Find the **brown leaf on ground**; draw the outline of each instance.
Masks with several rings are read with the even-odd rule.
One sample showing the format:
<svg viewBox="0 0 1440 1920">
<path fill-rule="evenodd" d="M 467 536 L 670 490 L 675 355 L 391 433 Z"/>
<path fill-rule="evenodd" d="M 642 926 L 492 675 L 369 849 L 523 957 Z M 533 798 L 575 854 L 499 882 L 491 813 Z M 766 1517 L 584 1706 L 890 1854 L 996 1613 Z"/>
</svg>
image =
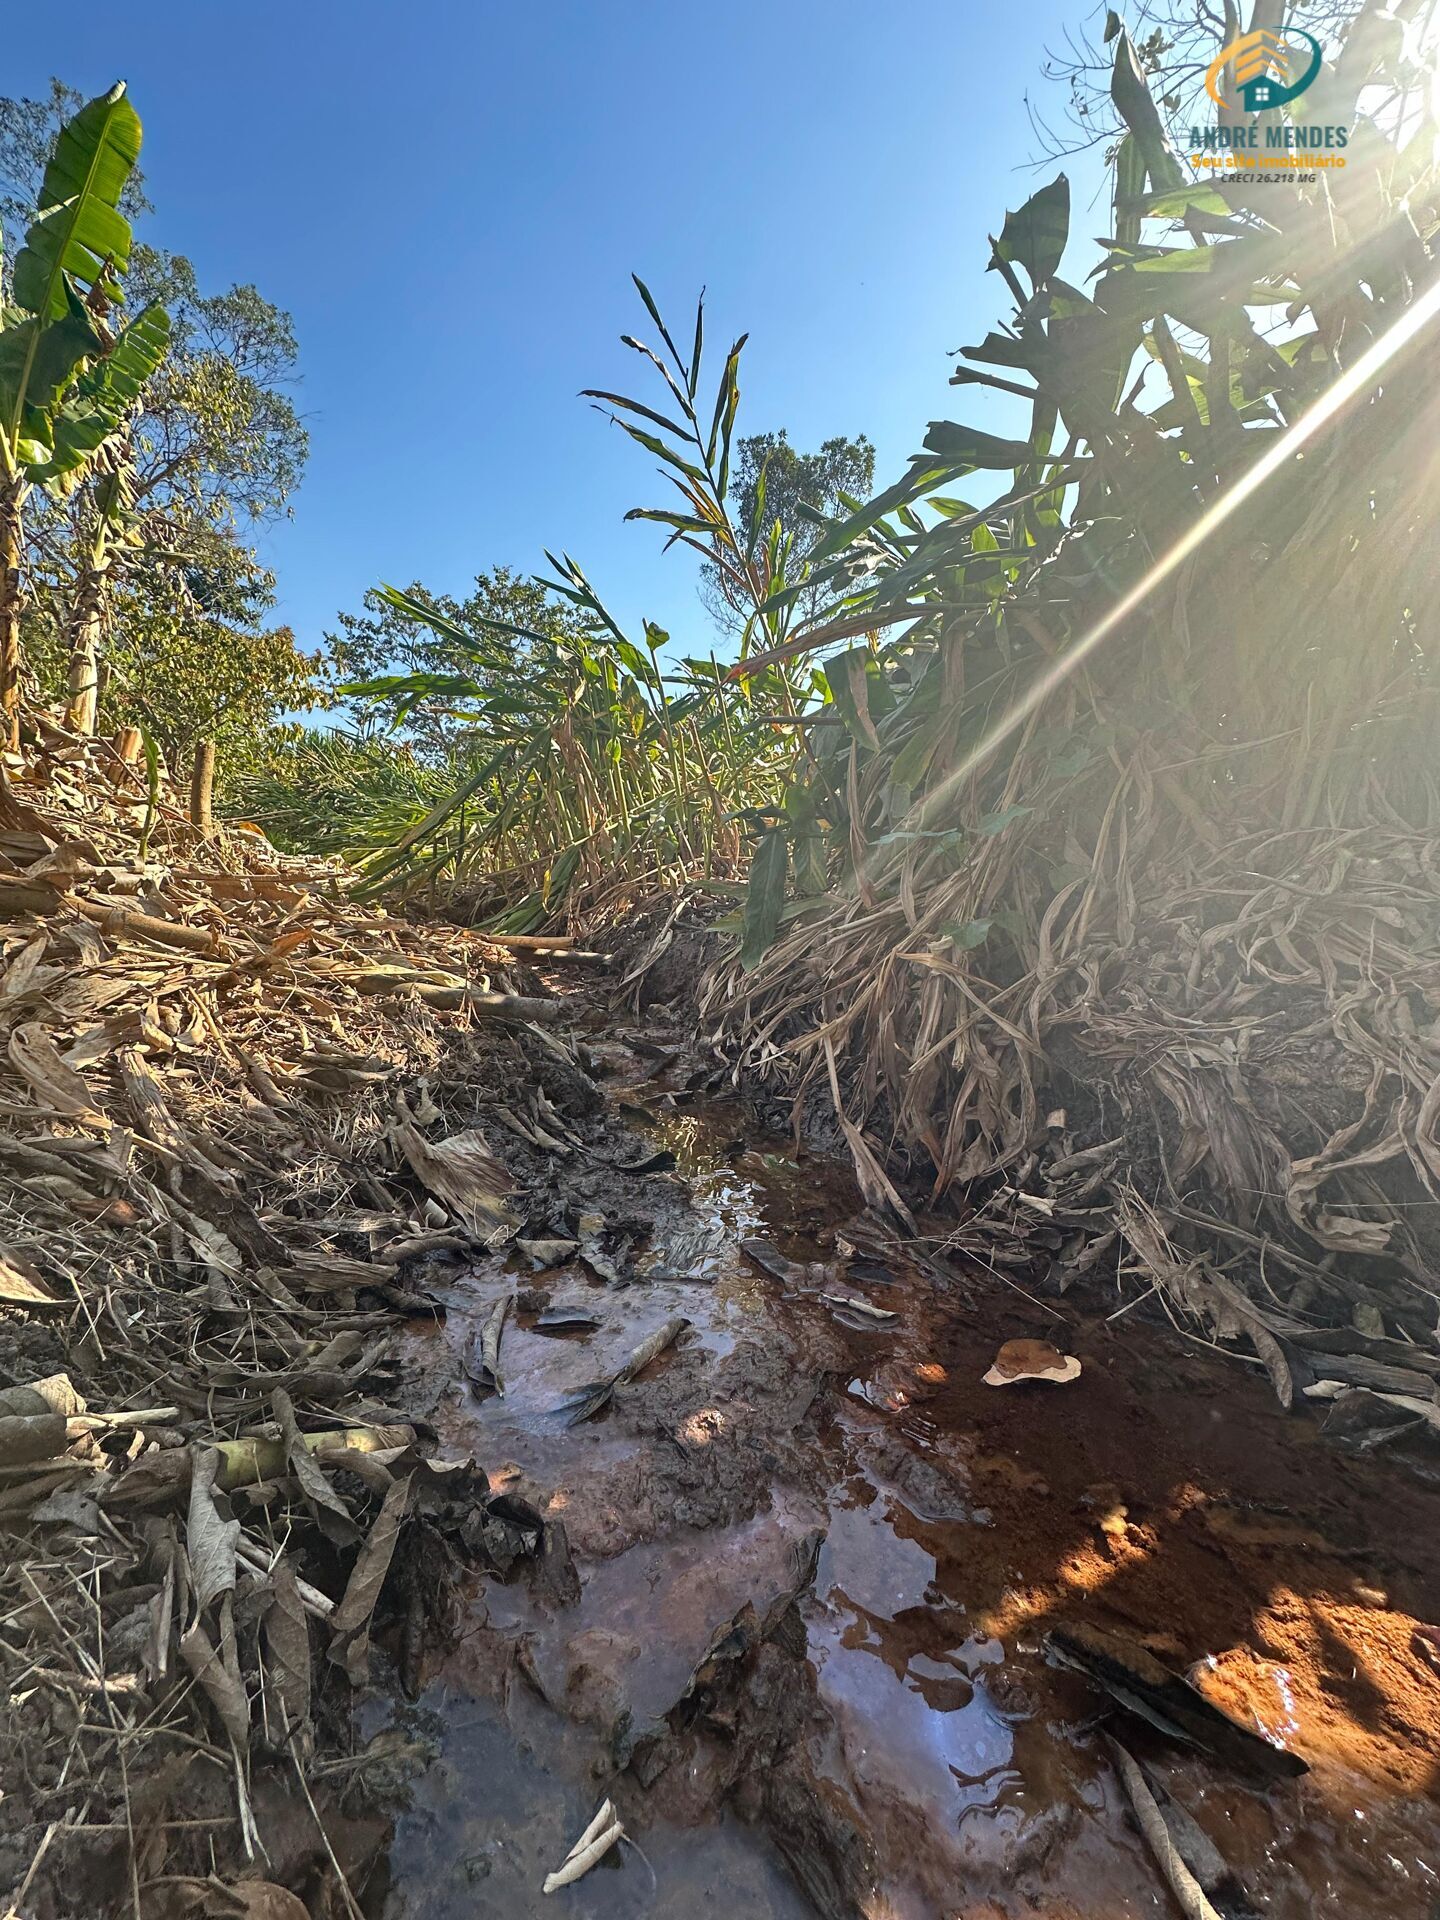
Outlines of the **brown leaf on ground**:
<svg viewBox="0 0 1440 1920">
<path fill-rule="evenodd" d="M 213 1447 L 196 1447 L 192 1452 L 189 1507 L 186 1534 L 186 1547 L 191 1567 L 197 1614 L 203 1614 L 216 1597 L 234 1590 L 236 1578 L 236 1545 L 240 1532 L 239 1521 L 221 1519 L 212 1494 L 220 1464 L 220 1453 Z"/>
<path fill-rule="evenodd" d="M 425 1139 L 407 1112 L 402 1110 L 396 1122 L 396 1137 L 407 1162 L 421 1183 L 472 1231 L 480 1235 L 512 1220 L 504 1204 L 504 1196 L 514 1191 L 514 1183 L 478 1128 L 463 1131 L 435 1144 Z"/>
<path fill-rule="evenodd" d="M 321 1530 L 332 1544 L 341 1548 L 353 1545 L 360 1538 L 360 1531 L 344 1502 L 332 1486 L 298 1427 L 290 1398 L 283 1388 L 277 1388 L 272 1396 L 272 1403 L 280 1429 L 289 1468 L 299 1482 L 307 1505 Z"/>
<path fill-rule="evenodd" d="M 1034 1380 L 1063 1385 L 1078 1377 L 1082 1369 L 1078 1358 L 1066 1355 L 1049 1343 L 1038 1339 L 1021 1338 L 1006 1342 L 999 1350 L 991 1367 L 983 1377 L 986 1384 L 999 1387 Z"/>
<path fill-rule="evenodd" d="M 29 1086 L 41 1105 L 80 1125 L 103 1127 L 109 1124 L 106 1116 L 99 1108 L 88 1084 L 79 1072 L 65 1064 L 54 1041 L 38 1022 L 29 1022 L 16 1027 L 10 1034 L 7 1050 L 11 1067 Z"/>
<path fill-rule="evenodd" d="M 38 1269 L 28 1258 L 14 1249 L 0 1246 L 0 1305 L 29 1309 L 52 1308 L 65 1304 L 45 1286 Z"/>
<path fill-rule="evenodd" d="M 281 1554 L 271 1571 L 271 1600 L 264 1618 L 266 1696 L 273 1718 L 285 1738 L 294 1743 L 302 1760 L 310 1743 L 311 1654 L 308 1624 L 291 1561 Z"/>
<path fill-rule="evenodd" d="M 248 1745 L 249 1731 L 249 1706 L 244 1687 L 237 1674 L 232 1672 L 198 1618 L 180 1639 L 180 1651 L 194 1678 L 210 1700 L 237 1751 L 243 1753 Z"/>
<path fill-rule="evenodd" d="M 330 1660 L 344 1667 L 352 1685 L 362 1686 L 368 1678 L 369 1646 L 369 1625 L 393 1556 L 399 1530 L 408 1507 L 413 1475 L 392 1484 L 352 1571 L 346 1589 L 331 1621 Z"/>
</svg>

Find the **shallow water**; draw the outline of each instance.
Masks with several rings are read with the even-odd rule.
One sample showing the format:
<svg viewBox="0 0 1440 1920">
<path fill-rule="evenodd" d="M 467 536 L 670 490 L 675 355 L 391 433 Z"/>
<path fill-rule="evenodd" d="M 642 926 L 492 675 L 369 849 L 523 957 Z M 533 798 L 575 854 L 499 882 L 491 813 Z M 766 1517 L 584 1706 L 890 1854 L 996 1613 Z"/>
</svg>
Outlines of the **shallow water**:
<svg viewBox="0 0 1440 1920">
<path fill-rule="evenodd" d="M 553 1307 L 584 1305 L 605 1323 L 588 1339 L 543 1337 L 520 1315 L 503 1340 L 504 1397 L 479 1400 L 457 1383 L 434 1409 L 444 1442 L 565 1521 L 583 1584 L 576 1606 L 552 1606 L 524 1583 L 479 1585 L 421 1700 L 396 1718 L 431 1758 L 394 1841 L 384 1916 L 494 1912 L 856 1914 L 871 1920 L 1032 1912 L 1121 1917 L 1166 1911 L 1169 1898 L 1131 1822 L 1104 1744 L 1103 1701 L 1044 1657 L 1047 1627 L 1085 1621 L 1120 1629 L 1178 1672 L 1201 1661 L 1203 1684 L 1237 1717 L 1293 1745 L 1313 1767 L 1299 1783 L 1261 1789 L 1123 1717 L 1106 1721 L 1213 1837 L 1259 1911 L 1421 1920 L 1440 1896 L 1440 1680 L 1412 1645 L 1413 1626 L 1440 1610 L 1434 1495 L 1393 1469 L 1339 1455 L 1306 1417 L 1284 1418 L 1261 1380 L 1104 1302 L 1032 1302 L 983 1278 L 946 1285 L 897 1261 L 892 1282 L 841 1272 L 835 1243 L 858 1207 L 844 1172 L 747 1136 L 740 1109 L 718 1103 L 655 1115 L 653 1137 L 677 1156 L 675 1173 L 631 1182 L 625 1207 L 652 1217 L 641 1269 L 688 1276 L 606 1288 L 577 1266 L 536 1277 L 493 1264 L 453 1287 L 445 1342 L 459 1350 L 503 1290 L 538 1286 Z M 804 1639 L 789 1667 L 770 1643 L 739 1693 L 675 1732 L 674 1704 L 738 1610 L 784 1606 L 797 1548 L 815 1528 L 826 1536 L 799 1610 Z M 676 1311 L 693 1330 L 586 1426 L 560 1426 L 553 1409 Z M 639 1844 L 550 1901 L 538 1889 L 609 1791 Z M 1000 1342 L 1022 1334 L 1056 1341 L 1085 1362 L 1076 1383 L 995 1390 L 980 1381 Z M 667 1761 L 647 1787 L 619 1763 L 654 1729 Z M 762 1236 L 789 1262 L 783 1280 L 763 1272 L 735 1243 Z M 874 1327 L 822 1296 L 865 1297 L 897 1317 Z"/>
</svg>

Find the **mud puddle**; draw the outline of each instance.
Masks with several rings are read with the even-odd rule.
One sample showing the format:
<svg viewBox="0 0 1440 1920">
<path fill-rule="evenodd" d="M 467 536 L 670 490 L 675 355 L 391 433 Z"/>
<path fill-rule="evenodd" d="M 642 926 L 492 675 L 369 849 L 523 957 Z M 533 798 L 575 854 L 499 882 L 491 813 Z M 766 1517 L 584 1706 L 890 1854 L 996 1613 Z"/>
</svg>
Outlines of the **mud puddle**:
<svg viewBox="0 0 1440 1920">
<path fill-rule="evenodd" d="M 1440 1681 L 1414 1631 L 1440 1608 L 1434 1494 L 1391 1470 L 1337 1453 L 1306 1420 L 1282 1417 L 1263 1383 L 1102 1303 L 1034 1302 L 981 1276 L 944 1289 L 900 1258 L 845 1257 L 865 1231 L 847 1175 L 750 1133 L 741 1110 L 722 1101 L 666 1106 L 663 1075 L 613 1046 L 611 1101 L 675 1166 L 645 1175 L 573 1170 L 568 1220 L 606 1214 L 609 1239 L 623 1238 L 632 1285 L 604 1284 L 581 1259 L 536 1274 L 498 1258 L 447 1289 L 448 1320 L 425 1357 L 441 1439 L 566 1529 L 579 1595 L 516 1579 L 471 1590 L 420 1696 L 367 1729 L 423 1770 L 396 1832 L 381 1915 L 721 1912 L 765 1916 L 1154 1915 L 1171 1902 L 1130 1817 L 1105 1739 L 1114 1730 L 1220 1848 L 1254 1909 L 1271 1915 L 1430 1916 L 1440 1895 Z M 1261 1786 L 1121 1715 L 1045 1654 L 1046 1632 L 1076 1625 L 1116 1631 L 1311 1764 L 1302 1780 Z M 1021 1335 L 1054 1340 L 1085 1363 L 1072 1385 L 992 1389 L 980 1381 L 1000 1342 Z M 555 1411 L 675 1313 L 691 1328 L 586 1424 L 565 1426 Z M 552 1900 L 539 1889 L 607 1793 L 637 1843 Z M 501 1342 L 504 1395 L 476 1396 L 456 1369 L 502 1294 L 518 1297 Z M 546 1334 L 537 1317 L 561 1309 L 599 1320 L 593 1332 Z"/>
</svg>

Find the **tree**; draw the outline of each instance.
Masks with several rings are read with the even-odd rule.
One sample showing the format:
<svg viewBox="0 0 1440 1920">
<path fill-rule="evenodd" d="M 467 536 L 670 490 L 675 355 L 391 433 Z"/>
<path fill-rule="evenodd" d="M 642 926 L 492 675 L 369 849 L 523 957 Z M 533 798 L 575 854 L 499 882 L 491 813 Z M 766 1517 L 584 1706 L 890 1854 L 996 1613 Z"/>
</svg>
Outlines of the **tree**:
<svg viewBox="0 0 1440 1920">
<path fill-rule="evenodd" d="M 776 524 L 789 549 L 785 573 L 792 579 L 801 574 L 822 532 L 818 518 L 834 516 L 847 495 L 853 499 L 868 497 L 874 478 L 875 448 L 866 436 L 827 438 L 816 452 L 802 452 L 793 447 L 785 429 L 743 437 L 739 442 L 731 491 L 739 508 L 739 524 L 747 540 L 768 539 Z M 741 604 L 718 566 L 708 560 L 701 565 L 702 600 L 724 631 L 739 633 L 751 609 Z M 798 608 L 807 618 L 815 616 L 825 599 L 824 588 L 809 588 L 798 597 Z"/>
<path fill-rule="evenodd" d="M 308 438 L 283 385 L 292 376 L 297 350 L 291 317 L 264 300 L 253 286 L 234 286 L 220 295 L 202 296 L 188 258 L 137 247 L 130 279 L 172 315 L 172 352 L 147 389 L 114 486 L 78 500 L 73 531 L 75 570 L 68 649 L 71 724 L 84 733 L 94 729 L 98 653 L 107 600 L 121 569 L 139 581 L 152 578 L 151 599 L 169 600 L 167 576 L 177 568 L 234 570 L 244 534 L 283 512 L 303 470 Z M 131 601 L 141 616 L 148 599 L 144 593 Z"/>
<path fill-rule="evenodd" d="M 67 488 L 103 455 L 167 349 L 169 323 L 162 307 L 149 307 L 113 334 L 107 322 L 119 301 L 132 235 L 118 204 L 141 148 L 141 125 L 119 82 L 108 93 L 89 103 L 60 129 L 36 195 L 37 212 L 15 261 L 0 314 L 0 708 L 9 715 L 12 739 L 18 724 L 21 659 L 20 625 L 24 596 L 24 506 L 33 487 Z"/>
<path fill-rule="evenodd" d="M 445 675 L 484 679 L 485 673 L 462 641 L 418 624 L 373 592 L 365 595 L 366 614 L 339 614 L 340 632 L 326 635 L 332 679 L 337 687 L 387 676 Z M 462 599 L 433 594 L 414 582 L 407 593 L 463 629 L 482 631 L 484 622 L 497 621 L 532 632 L 575 636 L 585 630 L 585 622 L 537 581 L 502 566 L 476 574 L 473 591 Z M 361 733 L 398 731 L 409 746 L 430 759 L 445 759 L 461 745 L 467 725 L 448 696 L 439 692 L 417 700 L 398 692 L 392 697 L 369 698 L 354 717 Z"/>
<path fill-rule="evenodd" d="M 138 685 L 146 631 L 153 632 L 154 693 L 161 703 L 177 608 L 190 585 L 256 571 L 244 538 L 285 510 L 303 472 L 308 438 L 287 390 L 293 382 L 297 350 L 291 318 L 247 284 L 211 296 L 201 292 L 190 260 L 140 243 L 131 250 L 127 296 L 171 315 L 171 351 L 138 392 L 125 434 L 113 438 L 93 485 L 72 488 L 60 508 L 41 512 L 30 539 L 30 571 L 44 584 L 33 619 L 60 629 L 61 684 L 68 685 L 70 723 L 82 732 L 93 729 L 99 700 L 101 639 L 113 619 L 117 589 L 125 581 L 127 675 Z M 47 100 L 0 99 L 0 223 L 13 232 L 35 200 L 62 123 L 79 97 L 57 79 Z M 149 209 L 137 168 L 129 177 L 119 204 L 137 212 Z M 55 684 L 56 634 L 45 631 L 36 641 Z M 248 619 L 269 601 L 249 595 Z M 204 615 L 203 596 L 191 611 Z"/>
</svg>

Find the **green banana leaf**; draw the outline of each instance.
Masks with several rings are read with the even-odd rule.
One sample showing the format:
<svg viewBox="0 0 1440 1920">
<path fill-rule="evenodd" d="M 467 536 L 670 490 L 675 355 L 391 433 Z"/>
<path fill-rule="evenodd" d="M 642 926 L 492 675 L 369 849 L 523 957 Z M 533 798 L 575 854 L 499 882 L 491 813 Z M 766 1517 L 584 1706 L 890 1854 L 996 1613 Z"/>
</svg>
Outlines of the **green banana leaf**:
<svg viewBox="0 0 1440 1920">
<path fill-rule="evenodd" d="M 131 242 L 130 224 L 119 211 L 119 200 L 140 154 L 142 125 L 120 81 L 106 94 L 90 102 L 62 128 L 41 185 L 38 219 L 30 227 L 14 265 L 13 296 L 16 304 L 41 321 L 62 321 L 67 311 L 65 278 L 85 286 L 111 285 L 128 265 Z"/>
</svg>

